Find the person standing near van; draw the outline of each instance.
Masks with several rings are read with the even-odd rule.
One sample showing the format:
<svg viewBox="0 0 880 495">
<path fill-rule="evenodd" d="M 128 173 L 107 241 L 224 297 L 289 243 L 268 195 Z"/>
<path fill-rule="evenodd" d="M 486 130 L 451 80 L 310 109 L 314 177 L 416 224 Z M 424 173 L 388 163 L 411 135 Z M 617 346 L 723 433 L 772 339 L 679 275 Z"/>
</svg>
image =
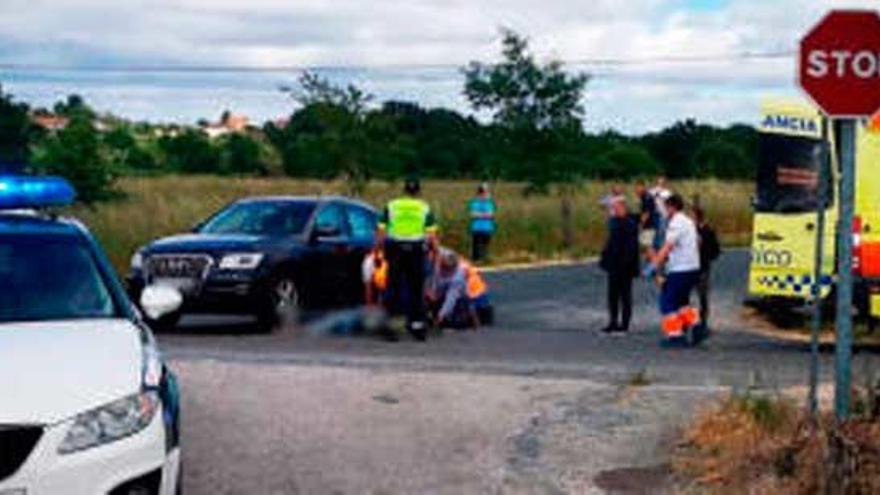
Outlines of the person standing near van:
<svg viewBox="0 0 880 495">
<path fill-rule="evenodd" d="M 609 323 L 602 331 L 606 333 L 628 332 L 632 314 L 632 280 L 638 276 L 640 269 L 640 259 L 638 233 L 638 227 L 636 221 L 629 213 L 625 198 L 621 197 L 611 202 L 612 215 L 608 223 L 608 236 L 601 255 L 600 266 L 607 274 Z"/>
<path fill-rule="evenodd" d="M 700 207 L 693 208 L 694 219 L 697 225 L 699 241 L 700 259 L 700 275 L 697 289 L 700 307 L 700 317 L 703 324 L 708 328 L 710 312 L 710 295 L 712 263 L 720 257 L 721 253 L 721 247 L 716 233 L 705 217 L 705 213 Z"/>
<path fill-rule="evenodd" d="M 663 247 L 657 252 L 653 253 L 652 260 L 653 267 L 659 271 L 659 267 L 665 267 L 666 277 L 661 287 L 660 306 L 662 317 L 661 328 L 666 339 L 680 339 L 686 337 L 688 331 L 696 331 L 700 324 L 699 312 L 690 305 L 690 296 L 699 281 L 701 264 L 700 263 L 699 240 L 696 224 L 684 213 L 684 200 L 679 194 L 673 194 L 664 202 L 668 220 Z"/>
<path fill-rule="evenodd" d="M 654 205 L 656 210 L 658 222 L 655 228 L 654 247 L 655 251 L 661 249 L 664 244 L 664 238 L 666 226 L 668 221 L 669 215 L 665 208 L 667 200 L 672 196 L 672 192 L 667 187 L 666 176 L 657 176 L 655 184 L 648 192 L 654 200 Z"/>
<path fill-rule="evenodd" d="M 476 263 L 488 260 L 490 243 L 496 229 L 496 222 L 495 217 L 497 210 L 496 203 L 492 197 L 487 183 L 481 183 L 478 187 L 476 196 L 471 199 L 468 204 L 468 210 L 470 218 L 470 230 L 472 242 L 472 261 Z"/>
</svg>

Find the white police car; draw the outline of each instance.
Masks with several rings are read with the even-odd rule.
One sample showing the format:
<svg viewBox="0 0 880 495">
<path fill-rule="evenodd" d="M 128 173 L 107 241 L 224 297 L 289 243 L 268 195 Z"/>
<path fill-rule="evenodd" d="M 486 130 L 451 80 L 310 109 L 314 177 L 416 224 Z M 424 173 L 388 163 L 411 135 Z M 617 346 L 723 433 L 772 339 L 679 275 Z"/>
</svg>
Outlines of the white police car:
<svg viewBox="0 0 880 495">
<path fill-rule="evenodd" d="M 71 203 L 75 191 L 62 179 L 44 177 L 0 176 L 0 495 L 63 494 L 170 494 L 180 491 L 179 397 L 175 377 L 161 360 L 153 336 L 141 320 L 94 239 L 80 223 L 39 212 L 43 208 Z M 143 308 L 157 316 L 180 305 L 180 295 L 169 289 L 145 289 Z"/>
</svg>

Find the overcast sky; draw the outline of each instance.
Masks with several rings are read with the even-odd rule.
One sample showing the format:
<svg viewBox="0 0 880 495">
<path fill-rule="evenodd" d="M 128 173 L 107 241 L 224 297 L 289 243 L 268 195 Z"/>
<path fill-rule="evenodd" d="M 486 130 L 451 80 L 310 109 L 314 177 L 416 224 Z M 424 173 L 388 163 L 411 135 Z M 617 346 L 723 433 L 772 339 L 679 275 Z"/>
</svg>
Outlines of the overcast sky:
<svg viewBox="0 0 880 495">
<path fill-rule="evenodd" d="M 799 37 L 831 7 L 878 7 L 879 0 L 398 0 L 1 0 L 0 5 L 0 64 L 33 64 L 64 68 L 142 66 L 300 66 L 343 67 L 325 73 L 337 81 L 358 83 L 379 99 L 410 99 L 427 106 L 448 106 L 469 111 L 461 95 L 462 78 L 458 68 L 472 60 L 491 61 L 498 55 L 499 26 L 507 26 L 528 36 L 537 55 L 572 61 L 615 59 L 642 62 L 622 65 L 576 64 L 568 68 L 594 73 L 586 94 L 587 127 L 593 130 L 612 128 L 630 133 L 652 130 L 689 116 L 717 124 L 753 121 L 762 96 L 798 94 L 794 84 L 794 58 L 737 60 L 739 53 L 794 52 Z M 296 73 L 153 74 L 62 70 L 13 70 L 0 68 L 0 81 L 6 90 L 36 105 L 46 105 L 68 93 L 80 92 L 97 108 L 134 119 L 192 122 L 201 117 L 215 118 L 226 108 L 263 120 L 289 115 L 293 105 L 276 89 L 295 80 Z M 720 62 L 671 63 L 669 57 L 717 57 Z"/>
</svg>

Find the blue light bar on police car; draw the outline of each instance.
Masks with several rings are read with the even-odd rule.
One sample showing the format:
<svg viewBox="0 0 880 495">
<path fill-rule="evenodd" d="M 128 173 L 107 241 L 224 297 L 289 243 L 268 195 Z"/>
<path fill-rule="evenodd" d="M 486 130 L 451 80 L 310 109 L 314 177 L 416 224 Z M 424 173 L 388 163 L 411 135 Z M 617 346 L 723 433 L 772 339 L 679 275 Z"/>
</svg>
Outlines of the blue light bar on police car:
<svg viewBox="0 0 880 495">
<path fill-rule="evenodd" d="M 39 208 L 55 206 L 64 206 L 72 204 L 76 194 L 74 189 L 64 178 L 48 176 L 38 176 L 0 175 L 0 209 L 18 209 Z"/>
</svg>

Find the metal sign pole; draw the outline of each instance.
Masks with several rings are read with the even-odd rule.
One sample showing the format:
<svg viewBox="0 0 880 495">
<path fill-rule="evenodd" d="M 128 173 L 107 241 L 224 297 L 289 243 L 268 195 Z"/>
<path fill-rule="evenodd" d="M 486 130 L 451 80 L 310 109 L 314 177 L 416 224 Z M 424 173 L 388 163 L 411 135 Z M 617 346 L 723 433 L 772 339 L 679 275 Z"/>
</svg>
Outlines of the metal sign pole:
<svg viewBox="0 0 880 495">
<path fill-rule="evenodd" d="M 840 421 L 845 420 L 849 414 L 851 387 L 852 323 L 853 277 L 852 269 L 853 243 L 852 227 L 854 218 L 855 174 L 855 147 L 856 119 L 847 118 L 840 121 L 840 131 L 841 147 L 840 160 L 842 172 L 840 190 L 840 218 L 838 228 L 838 245 L 836 329 L 835 384 L 835 416 Z"/>
<path fill-rule="evenodd" d="M 833 174 L 829 175 L 832 169 L 831 151 L 828 145 L 827 147 L 830 121 L 824 118 L 823 125 L 823 141 L 825 145 L 818 172 L 818 200 L 816 230 L 815 259 L 813 282 L 811 290 L 813 307 L 811 337 L 810 346 L 811 352 L 809 376 L 809 390 L 808 401 L 809 411 L 815 420 L 818 410 L 818 384 L 820 368 L 819 355 L 819 338 L 822 322 L 822 299 L 824 256 L 826 212 L 828 206 L 827 183 L 831 185 Z"/>
</svg>

